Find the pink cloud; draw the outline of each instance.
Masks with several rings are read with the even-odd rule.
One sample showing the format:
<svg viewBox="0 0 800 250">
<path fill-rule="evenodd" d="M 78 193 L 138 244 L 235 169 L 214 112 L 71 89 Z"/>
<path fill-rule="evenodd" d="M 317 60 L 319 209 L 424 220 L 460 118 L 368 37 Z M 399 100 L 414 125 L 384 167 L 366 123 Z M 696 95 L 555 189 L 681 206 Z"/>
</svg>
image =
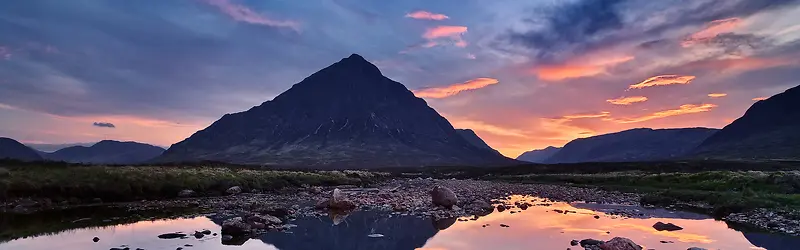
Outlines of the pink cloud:
<svg viewBox="0 0 800 250">
<path fill-rule="evenodd" d="M 717 105 L 711 104 L 703 104 L 699 105 L 689 104 L 685 104 L 676 109 L 671 109 L 660 111 L 650 114 L 642 116 L 637 117 L 623 118 L 618 119 L 616 118 L 607 118 L 606 120 L 624 124 L 631 123 L 636 123 L 641 122 L 668 117 L 689 114 L 708 112 L 717 107 Z"/>
<path fill-rule="evenodd" d="M 729 18 L 727 19 L 716 20 L 707 24 L 705 28 L 697 32 L 692 34 L 686 38 L 682 41 L 682 46 L 687 47 L 695 44 L 699 42 L 703 42 L 713 38 L 721 34 L 731 32 L 742 25 L 742 20 L 739 18 Z"/>
<path fill-rule="evenodd" d="M 11 54 L 12 56 L 10 49 L 4 46 L 0 46 L 0 59 L 8 60 L 11 59 Z"/>
<path fill-rule="evenodd" d="M 605 100 L 608 102 L 612 104 L 619 105 L 630 105 L 635 103 L 644 102 L 648 100 L 648 98 L 643 96 L 635 96 L 633 97 L 620 97 L 620 98 Z"/>
<path fill-rule="evenodd" d="M 423 38 L 430 40 L 446 37 L 455 38 L 460 38 L 462 34 L 467 32 L 468 28 L 464 26 L 435 26 L 437 27 L 430 28 L 423 34 Z"/>
<path fill-rule="evenodd" d="M 418 11 L 417 11 L 406 14 L 405 18 L 406 17 L 415 19 L 428 20 L 440 20 L 449 19 L 449 17 L 443 14 L 433 13 L 427 11 L 422 10 Z"/>
<path fill-rule="evenodd" d="M 629 89 L 640 89 L 644 88 L 657 86 L 676 85 L 676 84 L 683 85 L 691 83 L 696 77 L 694 76 L 665 75 L 658 75 L 660 76 L 655 76 L 647 79 L 639 83 L 635 84 L 629 86 Z"/>
<path fill-rule="evenodd" d="M 232 3 L 231 0 L 201 0 L 209 4 L 216 7 L 221 11 L 235 20 L 252 24 L 268 26 L 272 27 L 289 28 L 296 30 L 299 30 L 300 24 L 294 21 L 288 20 L 276 20 L 260 14 L 249 8 L 243 5 Z"/>
<path fill-rule="evenodd" d="M 448 86 L 431 88 L 424 89 L 418 90 L 413 91 L 417 97 L 438 98 L 444 98 L 455 95 L 461 92 L 465 91 L 478 89 L 483 88 L 487 86 L 499 83 L 498 79 L 488 78 L 477 78 L 461 83 L 453 84 Z"/>
</svg>

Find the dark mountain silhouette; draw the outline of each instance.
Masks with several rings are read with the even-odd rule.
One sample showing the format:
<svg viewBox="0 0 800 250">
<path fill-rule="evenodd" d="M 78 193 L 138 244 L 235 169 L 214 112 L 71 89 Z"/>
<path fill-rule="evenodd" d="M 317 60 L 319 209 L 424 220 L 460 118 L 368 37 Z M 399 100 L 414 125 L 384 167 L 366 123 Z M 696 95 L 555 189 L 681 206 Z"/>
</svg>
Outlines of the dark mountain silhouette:
<svg viewBox="0 0 800 250">
<path fill-rule="evenodd" d="M 11 159 L 25 161 L 38 161 L 42 159 L 36 151 L 24 145 L 13 139 L 2 137 L 0 137 L 0 159 Z"/>
<path fill-rule="evenodd" d="M 702 143 L 695 151 L 696 156 L 703 157 L 726 159 L 800 159 L 800 85 L 765 100 L 756 102 L 747 110 L 745 114 Z"/>
<path fill-rule="evenodd" d="M 33 149 L 43 153 L 51 153 L 64 148 L 76 146 L 85 146 L 87 147 L 95 144 L 97 142 L 89 142 L 85 143 L 76 143 L 54 144 L 48 144 L 30 143 L 26 143 L 25 145 Z"/>
<path fill-rule="evenodd" d="M 134 164 L 143 163 L 156 157 L 163 153 L 164 149 L 156 146 L 134 142 L 123 142 L 108 140 L 103 140 L 89 147 L 83 146 L 76 146 L 64 148 L 51 153 L 43 154 L 46 159 L 54 161 L 61 161 L 73 163 L 102 164 Z"/>
<path fill-rule="evenodd" d="M 658 129 L 641 128 L 573 140 L 564 146 L 561 150 L 545 161 L 547 163 L 607 162 L 651 161 L 668 159 L 685 156 L 711 135 L 715 133 L 718 129 L 700 128 Z"/>
<path fill-rule="evenodd" d="M 157 161 L 170 162 L 211 160 L 231 163 L 288 166 L 313 166 L 362 168 L 396 166 L 449 165 L 498 165 L 513 164 L 517 162 L 473 145 L 460 136 L 450 123 L 401 84 L 383 76 L 378 68 L 360 56 L 355 54 L 309 76 L 272 100 L 243 112 L 225 115 L 211 125 L 169 148 Z"/>
<path fill-rule="evenodd" d="M 500 152 L 494 149 L 482 140 L 473 130 L 469 129 L 456 129 L 459 135 L 460 135 L 466 140 L 473 145 L 478 147 L 481 148 L 487 149 L 501 156 Z"/>
<path fill-rule="evenodd" d="M 523 153 L 516 158 L 517 160 L 536 163 L 544 163 L 548 159 L 554 155 L 562 149 L 558 147 L 549 146 L 549 147 L 542 149 L 528 151 Z"/>
</svg>

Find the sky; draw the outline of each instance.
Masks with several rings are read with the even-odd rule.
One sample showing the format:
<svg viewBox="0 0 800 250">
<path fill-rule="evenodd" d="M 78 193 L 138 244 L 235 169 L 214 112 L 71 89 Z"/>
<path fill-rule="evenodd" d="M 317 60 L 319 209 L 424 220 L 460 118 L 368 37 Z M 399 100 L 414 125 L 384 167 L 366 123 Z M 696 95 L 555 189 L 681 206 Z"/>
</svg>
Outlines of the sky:
<svg viewBox="0 0 800 250">
<path fill-rule="evenodd" d="M 36 1 L 0 1 L 0 135 L 28 143 L 76 143 L 107 139 L 137 141 L 167 147 L 210 125 L 224 114 L 239 112 L 267 101 L 316 71 L 356 52 L 380 68 L 384 75 L 404 84 L 458 128 L 469 128 L 506 156 L 515 157 L 527 150 L 563 145 L 574 139 L 635 128 L 723 127 L 742 115 L 755 102 L 800 84 L 800 0 L 751 1 L 747 0 L 504 0 L 498 1 L 476 0 L 144 0 L 138 1 L 44 0 Z"/>
</svg>

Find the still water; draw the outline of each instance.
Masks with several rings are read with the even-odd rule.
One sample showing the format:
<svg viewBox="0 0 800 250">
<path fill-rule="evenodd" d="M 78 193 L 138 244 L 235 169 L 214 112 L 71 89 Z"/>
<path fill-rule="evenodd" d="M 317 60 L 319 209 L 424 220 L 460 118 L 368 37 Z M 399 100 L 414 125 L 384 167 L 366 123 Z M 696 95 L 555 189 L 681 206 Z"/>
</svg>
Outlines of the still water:
<svg viewBox="0 0 800 250">
<path fill-rule="evenodd" d="M 298 225 L 288 232 L 269 233 L 258 238 L 224 246 L 220 236 L 209 236 L 199 239 L 192 237 L 181 239 L 158 239 L 159 234 L 174 232 L 193 232 L 204 228 L 219 233 L 219 222 L 206 217 L 184 218 L 167 220 L 143 221 L 128 224 L 94 228 L 68 229 L 60 232 L 12 240 L 0 244 L 0 250 L 35 250 L 68 249 L 106 250 L 117 247 L 141 248 L 151 250 L 173 250 L 180 247 L 187 250 L 235 249 L 239 250 L 338 249 L 356 250 L 365 249 L 380 249 L 403 250 L 408 249 L 439 250 L 532 249 L 581 249 L 570 245 L 570 241 L 589 238 L 607 240 L 617 236 L 629 238 L 647 249 L 686 249 L 690 247 L 700 247 L 708 249 L 762 249 L 777 250 L 800 249 L 800 238 L 773 234 L 742 232 L 729 228 L 727 224 L 698 214 L 663 210 L 576 203 L 544 202 L 533 197 L 514 196 L 509 199 L 509 204 L 521 199 L 544 206 L 533 206 L 524 211 L 517 208 L 487 215 L 476 220 L 456 219 L 436 221 L 409 216 L 393 216 L 382 212 L 366 211 L 355 212 L 344 218 L 301 218 L 290 223 Z M 659 222 L 678 224 L 684 230 L 669 232 L 655 230 L 652 225 Z M 613 212 L 621 209 L 638 210 L 633 218 L 615 216 Z M 384 237 L 374 238 L 366 236 L 379 233 Z M 99 242 L 91 241 L 95 237 L 101 238 Z M 553 210 L 570 211 L 565 213 Z"/>
</svg>

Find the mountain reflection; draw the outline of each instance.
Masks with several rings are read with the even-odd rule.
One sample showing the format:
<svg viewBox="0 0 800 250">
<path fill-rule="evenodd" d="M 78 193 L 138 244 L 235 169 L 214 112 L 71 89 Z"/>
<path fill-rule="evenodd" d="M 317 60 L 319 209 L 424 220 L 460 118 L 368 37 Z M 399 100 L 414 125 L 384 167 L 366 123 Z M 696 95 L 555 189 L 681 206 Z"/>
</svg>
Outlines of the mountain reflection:
<svg viewBox="0 0 800 250">
<path fill-rule="evenodd" d="M 301 218 L 291 223 L 299 225 L 289 233 L 270 233 L 259 237 L 265 243 L 273 245 L 279 249 L 346 249 L 357 250 L 366 249 L 406 250 L 423 247 L 428 240 L 436 234 L 438 230 L 433 227 L 434 223 L 429 219 L 422 219 L 411 216 L 397 216 L 389 217 L 385 214 L 369 211 L 364 211 L 351 214 L 334 226 L 335 221 L 328 217 L 316 218 Z M 385 237 L 377 238 L 368 238 L 368 234 L 381 234 Z M 455 223 L 454 218 L 449 224 Z"/>
</svg>

